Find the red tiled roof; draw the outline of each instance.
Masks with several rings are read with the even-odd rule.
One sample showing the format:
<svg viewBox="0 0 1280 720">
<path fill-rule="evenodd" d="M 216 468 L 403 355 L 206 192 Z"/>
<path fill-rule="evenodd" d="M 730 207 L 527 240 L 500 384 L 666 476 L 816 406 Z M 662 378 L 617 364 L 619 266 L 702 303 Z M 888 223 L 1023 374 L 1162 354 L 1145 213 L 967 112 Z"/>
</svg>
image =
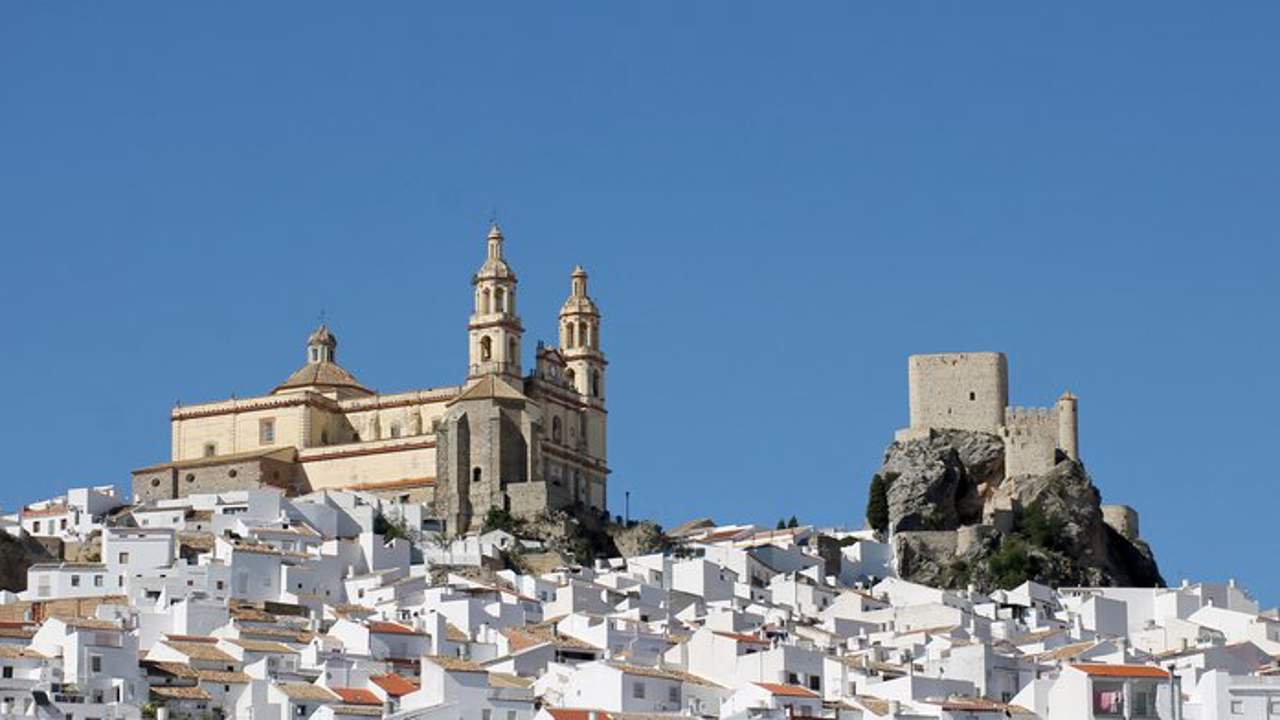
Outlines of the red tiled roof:
<svg viewBox="0 0 1280 720">
<path fill-rule="evenodd" d="M 599 720 L 611 720 L 612 715 L 602 710 L 596 710 L 580 708 L 545 708 L 548 713 L 556 720 L 589 720 L 593 714 Z"/>
<path fill-rule="evenodd" d="M 420 688 L 416 684 L 402 676 L 392 673 L 383 675 L 373 676 L 369 679 L 376 685 L 386 692 L 389 696 L 398 697 L 417 691 Z"/>
<path fill-rule="evenodd" d="M 803 687 L 792 685 L 757 682 L 754 684 L 774 695 L 793 697 L 818 698 L 817 694 Z"/>
<path fill-rule="evenodd" d="M 1142 678 L 1168 678 L 1168 672 L 1156 667 L 1143 665 L 1117 665 L 1089 663 L 1091 664 L 1074 664 L 1070 666 L 1091 676 L 1107 677 Z"/>
<path fill-rule="evenodd" d="M 740 642 L 767 645 L 771 643 L 768 640 L 751 635 L 719 631 L 712 631 L 715 635 L 731 639 Z"/>
<path fill-rule="evenodd" d="M 369 690 L 361 688 L 345 688 L 331 687 L 329 689 L 338 695 L 346 704 L 361 705 L 372 705 L 379 706 L 383 703 L 374 693 Z"/>
<path fill-rule="evenodd" d="M 423 634 L 408 627 L 395 623 L 376 621 L 368 623 L 369 632 L 389 634 L 418 635 Z"/>
</svg>

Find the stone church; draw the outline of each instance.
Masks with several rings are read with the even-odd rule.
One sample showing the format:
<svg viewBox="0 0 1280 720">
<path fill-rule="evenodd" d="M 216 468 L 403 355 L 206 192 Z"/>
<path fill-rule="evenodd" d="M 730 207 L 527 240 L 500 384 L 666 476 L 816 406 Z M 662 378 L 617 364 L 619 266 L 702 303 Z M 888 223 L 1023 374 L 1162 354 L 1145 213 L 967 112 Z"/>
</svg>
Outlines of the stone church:
<svg viewBox="0 0 1280 720">
<path fill-rule="evenodd" d="M 559 346 L 537 345 L 534 367 L 526 375 L 523 365 L 523 327 L 517 309 L 517 276 L 505 258 L 503 233 L 495 224 L 487 234 L 485 261 L 472 279 L 474 303 L 468 326 L 468 367 L 464 384 L 387 394 L 372 391 L 337 361 L 338 338 L 323 324 L 307 339 L 305 363 L 266 395 L 175 407 L 171 412 L 171 460 L 133 471 L 133 490 L 137 502 L 269 485 L 296 494 L 331 488 L 356 489 L 408 501 L 429 502 L 450 535 L 477 526 L 491 508 L 505 509 L 518 516 L 561 508 L 605 513 L 607 506 L 606 360 L 601 350 L 599 309 L 587 291 L 587 273 L 579 266 L 571 272 L 569 296 L 559 311 Z"/>
</svg>

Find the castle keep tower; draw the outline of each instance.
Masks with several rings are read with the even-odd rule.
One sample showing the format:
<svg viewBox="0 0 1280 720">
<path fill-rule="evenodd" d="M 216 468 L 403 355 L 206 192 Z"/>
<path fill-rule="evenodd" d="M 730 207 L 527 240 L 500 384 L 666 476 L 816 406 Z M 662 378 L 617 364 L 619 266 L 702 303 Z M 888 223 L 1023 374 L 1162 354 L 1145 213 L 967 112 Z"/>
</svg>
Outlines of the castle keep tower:
<svg viewBox="0 0 1280 720">
<path fill-rule="evenodd" d="M 487 375 L 498 374 L 517 381 L 521 376 L 521 347 L 523 328 L 516 312 L 516 293 L 517 277 L 506 262 L 503 253 L 503 235 L 495 222 L 488 233 L 486 260 L 472 280 L 475 290 L 474 307 L 469 324 L 469 360 L 468 383 Z"/>
</svg>

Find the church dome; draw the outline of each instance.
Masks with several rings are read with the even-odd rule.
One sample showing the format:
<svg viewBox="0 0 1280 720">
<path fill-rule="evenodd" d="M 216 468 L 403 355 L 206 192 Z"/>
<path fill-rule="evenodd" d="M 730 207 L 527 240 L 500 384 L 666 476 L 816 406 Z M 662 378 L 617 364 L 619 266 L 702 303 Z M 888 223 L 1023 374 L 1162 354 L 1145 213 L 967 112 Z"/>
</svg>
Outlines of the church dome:
<svg viewBox="0 0 1280 720">
<path fill-rule="evenodd" d="M 348 371 L 336 363 L 326 362 L 308 363 L 294 372 L 271 392 L 277 393 L 287 390 L 308 387 L 315 387 L 319 389 L 333 389 L 340 388 L 359 391 L 372 394 L 371 390 L 364 386 Z"/>
<path fill-rule="evenodd" d="M 322 323 L 307 339 L 307 362 L 271 392 L 276 393 L 297 388 L 342 389 L 367 394 L 373 394 L 370 390 L 362 385 L 352 374 L 336 362 L 337 338 L 327 326 Z"/>
<path fill-rule="evenodd" d="M 505 260 L 503 249 L 504 238 L 500 228 L 495 222 L 491 227 L 487 237 L 488 250 L 486 260 L 474 277 L 473 282 L 485 279 L 503 279 L 516 280 L 516 275 Z"/>
</svg>

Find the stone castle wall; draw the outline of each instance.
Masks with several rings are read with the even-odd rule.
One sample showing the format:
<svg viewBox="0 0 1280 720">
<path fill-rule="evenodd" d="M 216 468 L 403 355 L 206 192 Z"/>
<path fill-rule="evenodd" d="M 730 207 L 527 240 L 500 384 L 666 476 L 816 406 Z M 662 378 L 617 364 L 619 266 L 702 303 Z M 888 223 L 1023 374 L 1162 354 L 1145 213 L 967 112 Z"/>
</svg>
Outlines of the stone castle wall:
<svg viewBox="0 0 1280 720">
<path fill-rule="evenodd" d="M 1057 410 L 1053 408 L 1017 408 L 1006 408 L 1005 426 L 1001 434 L 1005 444 L 1005 477 L 1043 474 L 1055 466 L 1058 447 L 1059 423 Z"/>
<path fill-rule="evenodd" d="M 913 355 L 909 359 L 909 389 L 910 429 L 914 431 L 941 428 L 996 433 L 1004 423 L 1004 414 L 1008 401 L 1008 379 L 1007 360 L 1003 353 L 981 352 Z"/>
</svg>

